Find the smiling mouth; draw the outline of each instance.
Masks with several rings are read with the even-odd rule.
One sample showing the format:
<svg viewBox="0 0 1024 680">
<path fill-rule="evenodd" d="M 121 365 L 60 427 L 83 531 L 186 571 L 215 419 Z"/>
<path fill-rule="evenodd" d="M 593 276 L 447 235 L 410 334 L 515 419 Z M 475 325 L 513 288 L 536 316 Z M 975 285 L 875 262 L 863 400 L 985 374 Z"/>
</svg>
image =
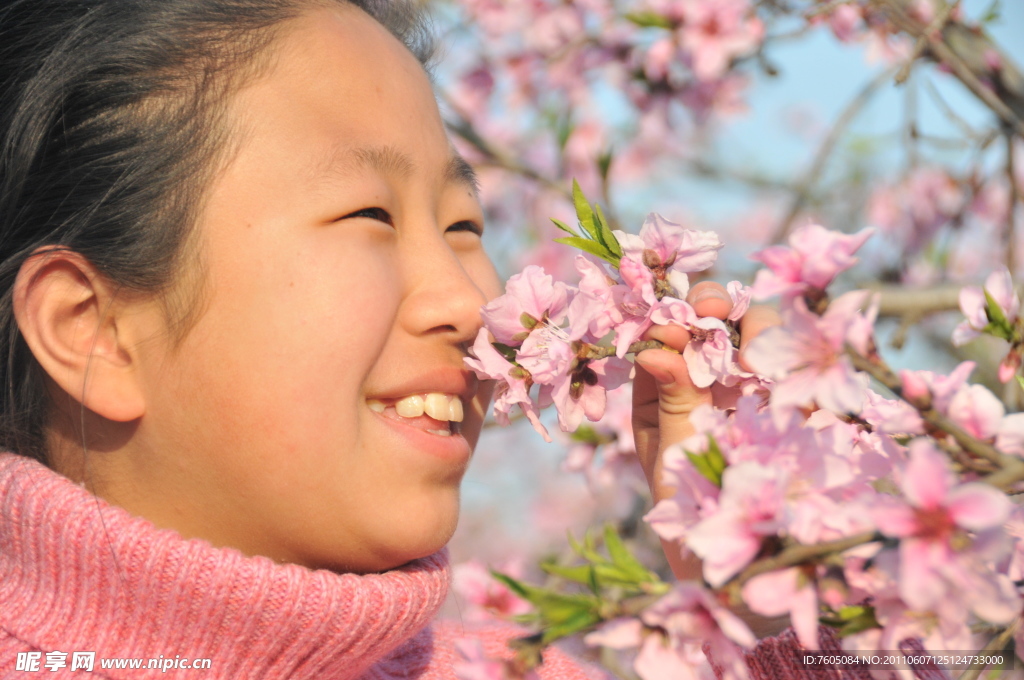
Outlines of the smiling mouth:
<svg viewBox="0 0 1024 680">
<path fill-rule="evenodd" d="M 398 399 L 367 399 L 367 406 L 373 411 L 387 418 L 395 420 L 437 436 L 448 437 L 460 433 L 464 412 L 462 401 L 458 396 L 435 392 L 409 396 Z"/>
</svg>

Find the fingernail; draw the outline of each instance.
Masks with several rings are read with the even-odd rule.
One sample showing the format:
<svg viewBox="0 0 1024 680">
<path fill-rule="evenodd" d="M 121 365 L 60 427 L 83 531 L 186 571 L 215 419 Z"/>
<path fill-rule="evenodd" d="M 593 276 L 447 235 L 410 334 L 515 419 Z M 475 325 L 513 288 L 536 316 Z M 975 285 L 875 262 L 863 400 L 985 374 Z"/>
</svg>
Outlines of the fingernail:
<svg viewBox="0 0 1024 680">
<path fill-rule="evenodd" d="M 698 303 L 705 300 L 714 299 L 719 299 L 729 301 L 731 300 L 728 293 L 716 287 L 708 286 L 697 293 L 694 299 L 694 304 Z"/>
</svg>

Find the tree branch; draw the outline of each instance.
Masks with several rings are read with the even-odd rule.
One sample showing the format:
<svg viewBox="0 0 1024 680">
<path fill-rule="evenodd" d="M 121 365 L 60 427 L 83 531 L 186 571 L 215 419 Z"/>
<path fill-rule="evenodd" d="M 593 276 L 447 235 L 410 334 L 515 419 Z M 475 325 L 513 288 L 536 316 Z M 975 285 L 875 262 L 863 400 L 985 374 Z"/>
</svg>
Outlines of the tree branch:
<svg viewBox="0 0 1024 680">
<path fill-rule="evenodd" d="M 1006 170 L 1009 187 L 1005 237 L 1006 263 L 1007 268 L 1011 275 L 1015 274 L 1017 269 L 1015 239 L 1016 241 L 1015 217 L 1019 194 L 1016 178 L 1014 151 L 1014 135 L 1008 130 L 1006 136 Z"/>
<path fill-rule="evenodd" d="M 1024 109 L 1024 89 L 1020 89 L 1024 81 L 1014 64 L 984 35 L 955 22 L 948 23 L 940 36 L 928 32 L 928 28 L 911 18 L 905 10 L 906 0 L 875 0 L 875 4 L 883 5 L 889 18 L 898 29 L 916 38 L 926 40 L 931 54 L 940 62 L 946 65 L 959 80 L 1017 134 L 1024 136 L 1024 127 L 1018 106 Z M 986 67 L 986 53 L 990 51 L 998 54 L 1001 63 L 998 73 Z M 993 81 L 993 87 L 987 87 L 978 73 Z M 957 49 L 951 47 L 955 42 Z"/>
<path fill-rule="evenodd" d="M 875 531 L 869 531 L 834 540 L 822 542 L 811 545 L 796 545 L 788 547 L 775 556 L 758 560 L 751 564 L 729 583 L 737 587 L 742 587 L 746 582 L 755 577 L 773 571 L 802 564 L 810 560 L 836 553 L 840 553 L 855 547 L 874 542 L 886 540 L 883 535 Z"/>
<path fill-rule="evenodd" d="M 989 461 L 998 466 L 999 470 L 983 478 L 982 481 L 1005 491 L 1019 481 L 1024 480 L 1024 460 L 1003 454 L 991 445 L 972 436 L 935 408 L 930 397 L 912 398 L 904 394 L 901 380 L 880 357 L 868 359 L 851 348 L 847 348 L 846 353 L 856 369 L 866 372 L 903 400 L 915 408 L 919 413 L 924 421 L 933 427 L 950 435 L 963 450 Z"/>
<path fill-rule="evenodd" d="M 991 640 L 983 649 L 978 652 L 978 656 L 990 656 L 1005 649 L 1014 635 L 1021 622 L 1019 615 L 1014 621 Z M 986 666 L 983 664 L 977 664 L 972 666 L 959 676 L 958 680 L 977 680 Z"/>
</svg>

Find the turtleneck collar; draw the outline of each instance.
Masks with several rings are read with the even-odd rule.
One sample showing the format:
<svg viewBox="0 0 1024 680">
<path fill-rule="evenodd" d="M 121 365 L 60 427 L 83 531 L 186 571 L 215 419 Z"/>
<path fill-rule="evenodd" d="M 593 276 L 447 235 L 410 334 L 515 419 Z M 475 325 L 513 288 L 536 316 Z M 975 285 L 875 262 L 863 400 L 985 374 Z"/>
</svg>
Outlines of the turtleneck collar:
<svg viewBox="0 0 1024 680">
<path fill-rule="evenodd" d="M 107 503 L 39 462 L 9 453 L 0 453 L 0 630 L 42 651 L 95 651 L 98 658 L 210 658 L 213 664 L 203 678 L 353 679 L 406 642 L 402 657 L 421 656 L 409 646 L 430 646 L 430 634 L 418 635 L 435 617 L 447 593 L 449 576 L 446 550 L 388 573 L 369 575 L 341 574 L 276 563 L 265 557 L 248 557 L 233 549 L 216 548 L 203 540 L 186 539 Z M 174 671 L 103 671 L 112 678 L 174 677 Z"/>
</svg>

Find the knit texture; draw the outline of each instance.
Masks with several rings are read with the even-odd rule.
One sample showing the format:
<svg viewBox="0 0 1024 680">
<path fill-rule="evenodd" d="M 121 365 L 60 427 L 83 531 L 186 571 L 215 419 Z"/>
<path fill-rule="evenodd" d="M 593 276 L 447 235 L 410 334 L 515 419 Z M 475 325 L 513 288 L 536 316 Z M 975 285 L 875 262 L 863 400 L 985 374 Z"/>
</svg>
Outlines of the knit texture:
<svg viewBox="0 0 1024 680">
<path fill-rule="evenodd" d="M 932 663 L 925 663 L 899 673 L 864 667 L 841 668 L 812 666 L 803 664 L 803 658 L 808 652 L 800 643 L 793 628 L 789 628 L 778 636 L 760 640 L 754 649 L 745 654 L 751 680 L 911 680 L 951 680 L 950 672 Z M 831 628 L 822 625 L 819 629 L 820 652 L 824 654 L 841 654 L 843 650 L 840 641 Z M 918 641 L 908 640 L 901 644 L 902 652 L 912 655 L 925 652 Z M 717 680 L 723 680 L 723 670 L 705 647 Z"/>
<path fill-rule="evenodd" d="M 184 538 L 107 503 L 34 460 L 0 452 L 0 678 L 162 678 L 327 680 L 413 678 L 424 680 L 454 680 L 453 665 L 461 659 L 452 643 L 463 634 L 481 639 L 490 654 L 508 656 L 505 642 L 520 630 L 504 625 L 469 630 L 458 623 L 430 626 L 447 594 L 450 576 L 446 551 L 379 575 L 340 574 L 285 564 Z M 100 669 L 99 659 L 173 659 L 212 659 L 210 670 Z M 541 676 L 547 680 L 582 680 L 599 676 L 556 651 L 546 654 Z M 53 672 L 41 664 L 39 673 L 16 672 L 17 652 L 46 652 L 67 652 L 66 666 Z M 70 672 L 73 651 L 97 652 L 93 673 Z"/>
<path fill-rule="evenodd" d="M 85 677 L 133 680 L 160 678 L 333 680 L 368 679 L 455 680 L 454 667 L 461 659 L 453 643 L 464 635 L 481 640 L 488 656 L 511 658 L 507 640 L 524 632 L 510 625 L 465 626 L 455 621 L 431 624 L 447 594 L 450 577 L 446 550 L 387 573 L 361 576 L 306 569 L 184 538 L 107 503 L 34 460 L 0 452 L 0 679 Z M 867 672 L 804 668 L 798 660 L 804 651 L 791 630 L 762 642 L 747 656 L 752 680 L 869 680 Z M 576 662 L 557 650 L 549 650 L 539 671 L 542 680 L 595 680 L 606 675 Z M 210 670 L 147 669 L 148 659 L 211 659 Z M 69 672 L 72 651 L 97 652 L 93 673 Z M 43 652 L 38 674 L 15 671 L 18 652 Z M 143 659 L 142 669 L 100 669 L 99 659 Z M 66 666 L 53 672 L 44 666 L 46 652 L 67 652 Z M 936 668 L 914 673 L 921 680 L 942 680 L 949 676 Z M 823 629 L 822 649 L 837 651 L 839 642 Z"/>
</svg>

